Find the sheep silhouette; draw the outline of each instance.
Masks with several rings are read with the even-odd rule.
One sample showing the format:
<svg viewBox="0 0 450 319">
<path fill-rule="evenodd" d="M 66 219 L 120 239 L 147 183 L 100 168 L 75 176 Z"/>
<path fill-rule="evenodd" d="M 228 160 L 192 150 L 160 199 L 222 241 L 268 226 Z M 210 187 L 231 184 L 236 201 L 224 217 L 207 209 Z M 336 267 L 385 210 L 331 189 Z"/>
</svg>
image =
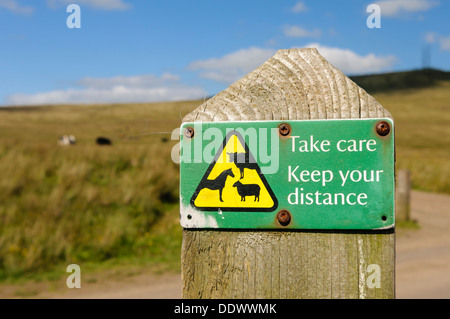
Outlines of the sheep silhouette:
<svg viewBox="0 0 450 319">
<path fill-rule="evenodd" d="M 230 176 L 233 178 L 235 177 L 234 173 L 233 173 L 231 168 L 222 172 L 217 178 L 213 180 L 205 179 L 201 185 L 201 189 L 206 188 L 212 190 L 219 190 L 219 198 L 221 202 L 223 202 L 222 197 L 223 188 L 225 187 L 225 183 L 226 181 L 228 176 Z"/>
<path fill-rule="evenodd" d="M 247 153 L 227 153 L 229 157 L 231 162 L 234 162 L 237 167 L 239 168 L 240 172 L 240 179 L 244 178 L 244 170 L 245 168 L 250 169 L 257 169 L 259 168 L 257 163 L 250 163 L 249 158 L 246 154 Z"/>
<path fill-rule="evenodd" d="M 237 187 L 238 192 L 241 197 L 241 201 L 245 201 L 245 197 L 248 196 L 255 196 L 255 197 L 254 201 L 258 201 L 259 203 L 260 190 L 260 186 L 256 184 L 243 184 L 239 181 L 238 181 L 233 184 L 233 187 Z"/>
</svg>

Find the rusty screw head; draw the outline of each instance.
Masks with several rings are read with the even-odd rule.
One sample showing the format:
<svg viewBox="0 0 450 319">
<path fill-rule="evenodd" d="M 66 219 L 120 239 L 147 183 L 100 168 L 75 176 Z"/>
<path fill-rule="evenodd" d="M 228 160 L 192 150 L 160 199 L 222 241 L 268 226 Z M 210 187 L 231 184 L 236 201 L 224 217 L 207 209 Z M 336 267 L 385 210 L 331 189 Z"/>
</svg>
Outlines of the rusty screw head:
<svg viewBox="0 0 450 319">
<path fill-rule="evenodd" d="M 277 214 L 277 219 L 279 223 L 283 226 L 288 226 L 291 221 L 291 214 L 286 210 L 280 210 Z"/>
<path fill-rule="evenodd" d="M 278 128 L 279 128 L 279 132 L 281 136 L 286 136 L 290 135 L 291 131 L 291 129 L 290 125 L 286 123 L 281 123 L 283 124 L 280 124 Z"/>
<path fill-rule="evenodd" d="M 189 139 L 193 137 L 195 132 L 194 133 L 194 129 L 191 127 L 187 127 L 184 132 L 184 136 Z"/>
<path fill-rule="evenodd" d="M 385 121 L 381 121 L 377 123 L 376 128 L 377 134 L 381 136 L 387 136 L 390 132 L 391 129 L 389 123 Z"/>
</svg>

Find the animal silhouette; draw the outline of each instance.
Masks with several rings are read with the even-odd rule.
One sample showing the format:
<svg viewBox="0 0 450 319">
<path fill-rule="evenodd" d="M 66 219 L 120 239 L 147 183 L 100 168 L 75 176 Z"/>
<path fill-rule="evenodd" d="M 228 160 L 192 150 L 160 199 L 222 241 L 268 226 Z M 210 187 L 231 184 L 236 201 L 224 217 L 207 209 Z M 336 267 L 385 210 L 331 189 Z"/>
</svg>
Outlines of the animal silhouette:
<svg viewBox="0 0 450 319">
<path fill-rule="evenodd" d="M 229 157 L 231 162 L 234 162 L 237 167 L 239 168 L 240 172 L 240 179 L 244 178 L 244 170 L 245 168 L 250 169 L 258 169 L 258 167 L 257 163 L 250 163 L 249 156 L 247 156 L 247 153 L 227 153 Z"/>
<path fill-rule="evenodd" d="M 231 168 L 222 172 L 216 179 L 212 180 L 206 179 L 201 186 L 202 186 L 202 189 L 205 188 L 212 190 L 219 190 L 219 198 L 221 202 L 223 202 L 222 197 L 223 188 L 225 187 L 225 183 L 227 179 L 228 176 L 231 176 L 233 178 L 235 177 L 234 173 L 233 173 Z"/>
<path fill-rule="evenodd" d="M 97 136 L 96 143 L 98 145 L 112 145 L 112 143 L 110 139 L 105 137 L 100 137 L 102 136 L 98 137 Z"/>
<path fill-rule="evenodd" d="M 260 186 L 256 184 L 243 184 L 239 181 L 238 181 L 233 184 L 233 187 L 237 187 L 238 192 L 241 197 L 241 201 L 245 201 L 245 197 L 248 196 L 255 196 L 255 197 L 254 201 L 258 201 L 259 203 L 260 190 Z"/>
</svg>

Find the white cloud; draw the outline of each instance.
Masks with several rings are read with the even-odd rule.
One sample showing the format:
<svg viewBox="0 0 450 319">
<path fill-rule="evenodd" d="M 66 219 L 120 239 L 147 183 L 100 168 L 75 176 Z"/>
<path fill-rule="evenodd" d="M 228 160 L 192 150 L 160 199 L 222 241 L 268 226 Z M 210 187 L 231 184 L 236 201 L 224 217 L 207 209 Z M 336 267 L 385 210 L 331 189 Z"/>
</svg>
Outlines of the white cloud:
<svg viewBox="0 0 450 319">
<path fill-rule="evenodd" d="M 246 49 L 242 49 L 218 58 L 214 58 L 192 62 L 188 67 L 191 70 L 196 71 L 200 71 L 200 77 L 224 83 L 231 83 L 241 78 L 259 66 L 275 54 L 275 50 L 253 47 Z"/>
<path fill-rule="evenodd" d="M 444 37 L 445 36 L 441 36 L 439 40 L 440 46 L 441 49 L 445 51 L 450 51 L 450 36 Z"/>
<path fill-rule="evenodd" d="M 347 74 L 355 75 L 358 74 L 364 74 L 378 72 L 389 70 L 397 60 L 395 56 L 378 56 L 372 53 L 365 56 L 362 56 L 348 49 L 344 49 L 332 47 L 323 46 L 317 43 L 311 43 L 305 47 L 316 48 L 322 56 L 337 68 Z"/>
<path fill-rule="evenodd" d="M 139 102 L 174 101 L 195 99 L 205 97 L 207 94 L 204 88 L 184 85 L 179 83 L 179 76 L 171 74 L 164 74 L 161 76 L 150 75 L 132 76 L 128 77 L 120 76 L 108 78 L 92 78 L 88 77 L 80 80 L 76 83 L 82 87 L 77 89 L 73 88 L 62 90 L 58 90 L 33 94 L 14 94 L 6 97 L 6 101 L 5 105 L 32 105 L 55 104 L 98 103 L 116 103 Z"/>
<path fill-rule="evenodd" d="M 135 76 L 119 76 L 107 78 L 95 78 L 87 77 L 82 79 L 77 82 L 80 86 L 87 87 L 95 89 L 107 89 L 112 87 L 121 86 L 136 88 L 144 88 L 160 86 L 164 85 L 168 83 L 174 83 L 179 80 L 179 76 L 168 73 L 164 73 L 160 78 L 152 74 Z"/>
<path fill-rule="evenodd" d="M 4 8 L 14 13 L 26 15 L 30 15 L 34 12 L 34 8 L 29 6 L 22 6 L 15 0 L 0 0 L 0 8 Z"/>
<path fill-rule="evenodd" d="M 441 50 L 448 51 L 450 51 L 450 36 L 445 36 L 438 34 L 434 32 L 428 32 L 425 36 L 425 41 L 430 44 L 437 43 L 439 44 Z"/>
<path fill-rule="evenodd" d="M 439 1 L 429 0 L 384 0 L 376 2 L 381 8 L 381 13 L 382 17 L 394 17 L 398 16 L 403 13 L 409 13 L 426 11 L 434 7 L 439 5 Z"/>
<path fill-rule="evenodd" d="M 304 12 L 308 10 L 305 4 L 303 3 L 305 2 L 300 1 L 295 4 L 295 6 L 290 10 L 295 13 Z"/>
<path fill-rule="evenodd" d="M 103 10 L 111 11 L 118 10 L 127 10 L 131 8 L 131 4 L 127 3 L 122 0 L 75 0 L 77 1 L 71 0 L 47 0 L 47 5 L 52 8 L 56 8 L 60 5 L 68 5 L 72 3 L 76 3 L 81 7 L 85 6 L 96 9 Z"/>
<path fill-rule="evenodd" d="M 320 37 L 322 33 L 320 29 L 315 29 L 312 31 L 310 31 L 295 25 L 291 26 L 285 26 L 283 31 L 286 36 L 291 37 L 297 38 L 304 37 L 311 37 L 316 38 Z"/>
<path fill-rule="evenodd" d="M 255 69 L 274 55 L 276 50 L 253 47 L 236 51 L 219 58 L 213 58 L 205 60 L 195 61 L 188 66 L 189 69 L 200 72 L 200 77 L 228 84 L 238 80 Z M 395 56 L 378 56 L 374 54 L 369 54 L 365 56 L 359 55 L 351 50 L 324 46 L 317 43 L 311 43 L 305 47 L 314 47 L 331 63 L 345 73 L 350 74 L 358 74 L 384 71 L 390 69 L 397 60 Z"/>
<path fill-rule="evenodd" d="M 428 32 L 425 36 L 425 41 L 428 43 L 436 43 L 437 39 L 437 34 L 433 32 Z"/>
</svg>

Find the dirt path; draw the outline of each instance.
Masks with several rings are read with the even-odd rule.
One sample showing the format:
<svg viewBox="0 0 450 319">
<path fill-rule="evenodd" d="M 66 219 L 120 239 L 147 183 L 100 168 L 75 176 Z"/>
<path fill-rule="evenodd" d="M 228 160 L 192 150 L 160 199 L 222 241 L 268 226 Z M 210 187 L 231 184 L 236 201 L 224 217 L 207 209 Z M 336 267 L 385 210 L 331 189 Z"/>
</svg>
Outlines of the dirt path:
<svg viewBox="0 0 450 319">
<path fill-rule="evenodd" d="M 414 191 L 412 195 L 412 210 L 411 217 L 420 224 L 420 229 L 397 229 L 397 251 L 396 288 L 397 298 L 450 298 L 450 196 L 446 195 L 426 193 Z M 181 298 L 181 280 L 179 274 L 165 275 L 142 274 L 122 277 L 112 276 L 114 277 L 105 276 L 82 283 L 81 289 L 69 289 L 65 287 L 65 282 L 45 283 L 33 283 L 12 286 L 0 285 L 0 298 L 19 298 L 23 297 L 42 298 L 100 298 L 104 299 L 133 298 L 147 298 L 152 299 Z"/>
<path fill-rule="evenodd" d="M 417 220 L 420 226 L 420 230 L 412 230 L 406 231 L 402 230 L 397 232 L 397 260 L 396 264 L 397 290 L 397 298 L 450 298 L 450 196 L 445 195 L 420 192 L 412 192 L 412 219 Z"/>
<path fill-rule="evenodd" d="M 147 274 L 131 275 L 121 274 L 103 274 L 89 275 L 88 279 L 82 276 L 81 289 L 67 289 L 65 280 L 52 282 L 46 282 L 38 283 L 32 282 L 24 284 L 9 285 L 5 284 L 0 286 L 0 299 L 9 298 L 64 299 L 177 299 L 181 298 L 181 279 L 179 274 L 171 274 L 157 275 L 150 273 Z"/>
</svg>

